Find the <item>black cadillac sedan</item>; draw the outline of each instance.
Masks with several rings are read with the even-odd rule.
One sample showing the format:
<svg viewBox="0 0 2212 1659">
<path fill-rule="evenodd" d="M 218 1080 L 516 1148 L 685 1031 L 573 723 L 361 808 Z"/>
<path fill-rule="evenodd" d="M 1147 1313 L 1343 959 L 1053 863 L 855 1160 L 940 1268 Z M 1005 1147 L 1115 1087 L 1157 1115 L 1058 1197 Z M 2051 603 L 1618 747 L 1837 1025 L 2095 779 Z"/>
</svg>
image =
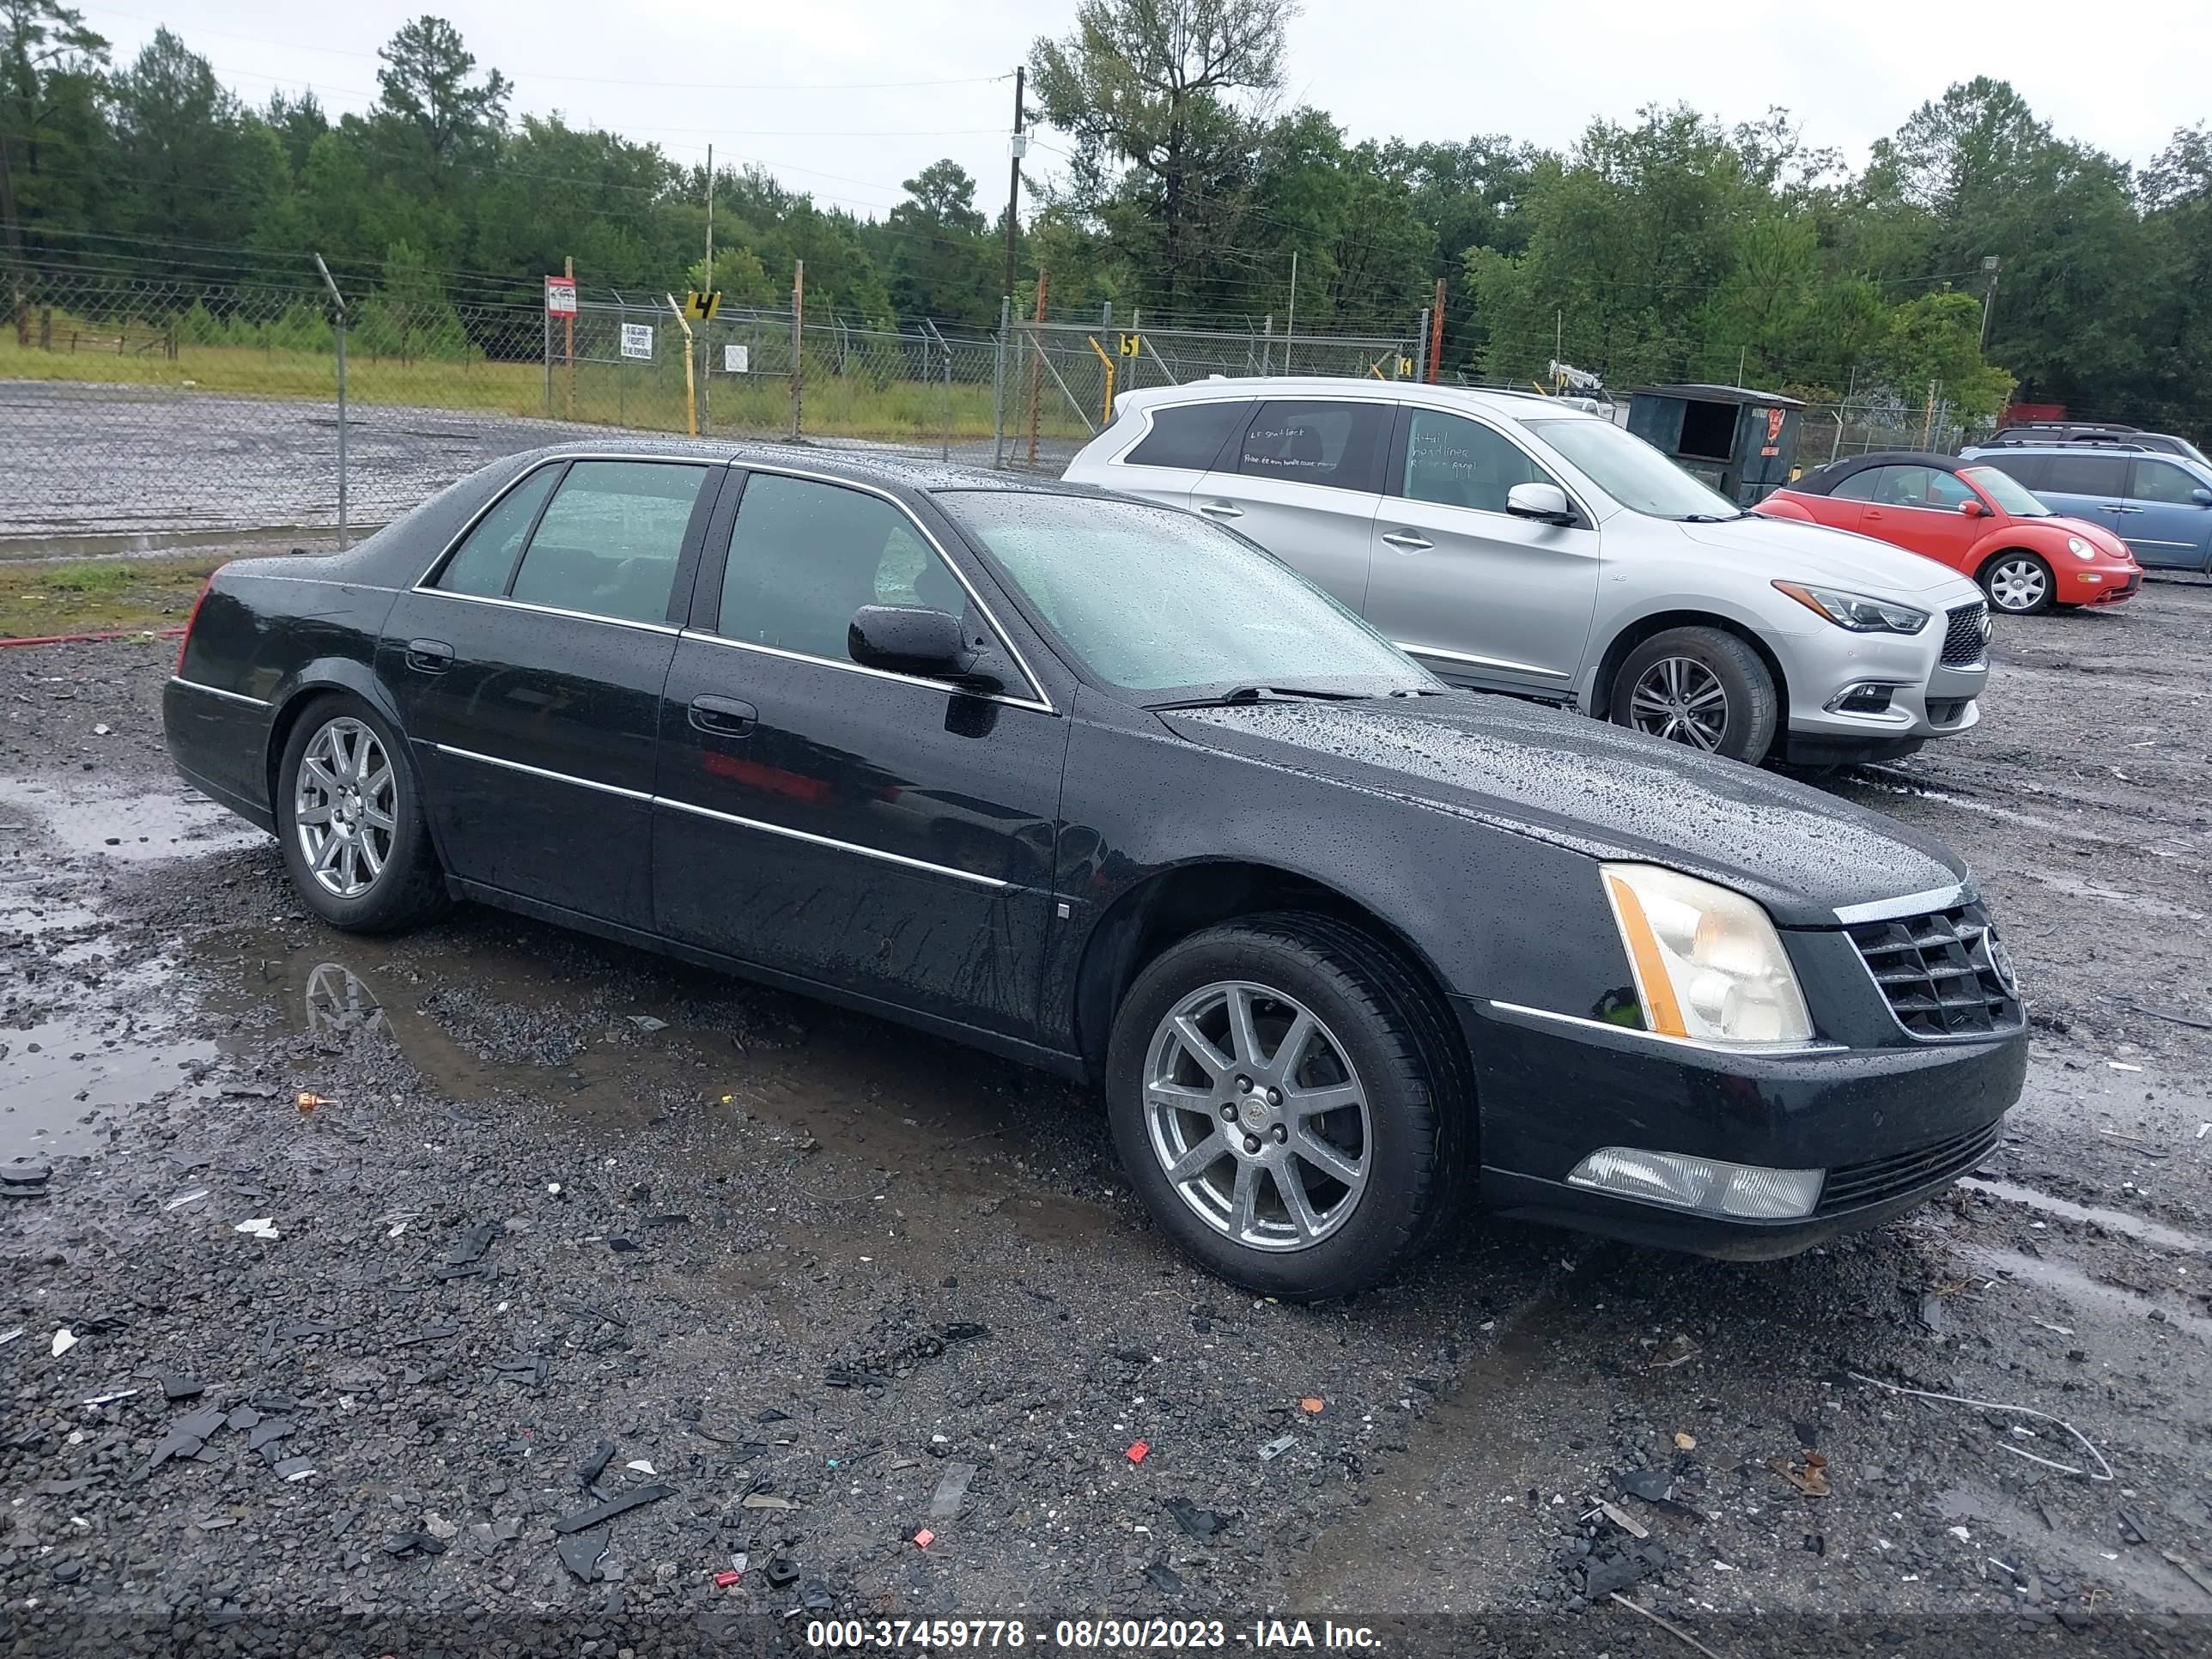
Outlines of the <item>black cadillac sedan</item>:
<svg viewBox="0 0 2212 1659">
<path fill-rule="evenodd" d="M 1264 1293 L 1315 1298 L 1367 1285 L 1470 1200 L 1497 1211 L 1714 1255 L 1777 1255 L 1893 1215 L 1941 1188 L 1991 1146 L 2024 1075 L 2024 1017 L 2007 957 L 1959 860 L 1934 841 L 1789 781 L 1556 711 L 1445 688 L 1321 591 L 1237 535 L 1178 511 L 1004 475 L 768 448 L 624 444 L 542 450 L 488 467 L 346 554 L 229 563 L 204 592 L 164 702 L 168 747 L 189 782 L 276 836 L 302 899 L 338 928 L 405 928 L 458 898 L 497 905 L 835 1000 L 1099 1085 L 1131 1180 L 1160 1224 L 1213 1272 Z"/>
</svg>

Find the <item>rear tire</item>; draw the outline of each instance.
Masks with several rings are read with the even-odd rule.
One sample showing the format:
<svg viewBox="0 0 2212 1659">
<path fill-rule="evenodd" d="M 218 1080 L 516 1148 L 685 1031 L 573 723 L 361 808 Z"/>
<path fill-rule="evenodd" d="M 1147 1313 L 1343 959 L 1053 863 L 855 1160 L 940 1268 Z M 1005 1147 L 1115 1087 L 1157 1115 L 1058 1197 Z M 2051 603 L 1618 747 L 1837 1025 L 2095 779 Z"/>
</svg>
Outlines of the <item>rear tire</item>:
<svg viewBox="0 0 2212 1659">
<path fill-rule="evenodd" d="M 1607 707 L 1611 722 L 1707 752 L 1754 764 L 1765 758 L 1781 719 L 1781 702 L 1773 677 L 1758 653 L 1738 636 L 1717 628 L 1692 626 L 1667 629 L 1632 650 L 1615 674 Z"/>
<path fill-rule="evenodd" d="M 1158 1224 L 1209 1273 L 1258 1293 L 1299 1302 L 1346 1296 L 1376 1283 L 1428 1239 L 1467 1153 L 1457 1145 L 1458 1068 L 1442 1045 L 1447 1036 L 1405 965 L 1364 933 L 1323 916 L 1284 912 L 1237 920 L 1195 934 L 1168 948 L 1138 975 L 1115 1016 L 1105 1073 L 1111 1132 L 1130 1181 Z"/>
<path fill-rule="evenodd" d="M 2056 582 L 2050 565 L 2038 555 L 2014 550 L 1996 555 L 1984 568 L 1979 579 L 1994 611 L 2012 616 L 2026 616 L 2047 611 L 2053 606 Z"/>
<path fill-rule="evenodd" d="M 349 693 L 317 696 L 293 725 L 277 769 L 274 810 L 288 874 L 304 902 L 327 922 L 343 930 L 364 933 L 398 932 L 430 919 L 450 902 L 417 797 L 415 775 L 401 739 L 371 706 Z"/>
</svg>

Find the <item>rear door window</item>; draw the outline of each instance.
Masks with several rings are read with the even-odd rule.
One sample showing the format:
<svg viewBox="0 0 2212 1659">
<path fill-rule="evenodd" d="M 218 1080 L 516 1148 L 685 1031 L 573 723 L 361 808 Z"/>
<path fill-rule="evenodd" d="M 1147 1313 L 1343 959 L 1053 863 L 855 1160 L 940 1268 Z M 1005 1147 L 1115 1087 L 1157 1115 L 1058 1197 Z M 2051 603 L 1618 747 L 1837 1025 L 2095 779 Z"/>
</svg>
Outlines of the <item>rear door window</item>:
<svg viewBox="0 0 2212 1659">
<path fill-rule="evenodd" d="M 1243 476 L 1371 493 L 1382 489 L 1384 458 L 1395 405 L 1347 401 L 1283 401 L 1264 403 L 1243 439 L 1235 469 Z"/>
<path fill-rule="evenodd" d="M 2124 495 L 2128 465 L 2126 458 L 2111 453 L 2056 453 L 2045 459 L 2048 471 L 2041 484 L 2030 483 L 2030 487 L 2052 493 L 2119 498 Z"/>
<path fill-rule="evenodd" d="M 1182 469 L 1201 473 L 1212 470 L 1226 446 L 1249 422 L 1257 405 L 1252 402 L 1231 400 L 1174 405 L 1153 410 L 1148 433 L 1123 459 L 1122 465 Z"/>
<path fill-rule="evenodd" d="M 1990 466 L 2005 473 L 2032 491 L 2046 486 L 2048 473 L 2045 456 L 2001 452 L 1977 457 L 1977 465 Z"/>
<path fill-rule="evenodd" d="M 671 463 L 592 460 L 573 463 L 539 522 L 514 583 L 511 597 L 520 602 L 631 622 L 665 622 L 686 532 L 710 470 L 705 466 Z"/>
<path fill-rule="evenodd" d="M 503 596 L 526 538 L 563 468 L 557 464 L 540 467 L 505 494 L 477 523 L 439 574 L 432 586 L 445 592 L 483 597 Z"/>
</svg>

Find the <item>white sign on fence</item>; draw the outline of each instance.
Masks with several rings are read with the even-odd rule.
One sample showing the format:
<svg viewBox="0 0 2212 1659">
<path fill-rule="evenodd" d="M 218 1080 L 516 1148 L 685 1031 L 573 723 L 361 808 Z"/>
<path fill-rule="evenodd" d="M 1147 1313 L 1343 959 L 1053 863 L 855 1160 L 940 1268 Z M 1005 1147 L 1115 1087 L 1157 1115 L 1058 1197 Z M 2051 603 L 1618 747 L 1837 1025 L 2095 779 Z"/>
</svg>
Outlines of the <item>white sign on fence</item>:
<svg viewBox="0 0 2212 1659">
<path fill-rule="evenodd" d="M 726 343 L 724 349 L 724 368 L 727 374 L 749 374 L 749 360 L 750 349 L 748 344 Z"/>
<path fill-rule="evenodd" d="M 621 326 L 621 355 L 626 358 L 651 359 L 653 356 L 653 327 L 649 325 L 623 323 Z"/>
<path fill-rule="evenodd" d="M 550 316 L 574 317 L 578 313 L 577 292 L 574 279 L 549 276 L 544 279 L 545 298 L 545 310 Z"/>
</svg>

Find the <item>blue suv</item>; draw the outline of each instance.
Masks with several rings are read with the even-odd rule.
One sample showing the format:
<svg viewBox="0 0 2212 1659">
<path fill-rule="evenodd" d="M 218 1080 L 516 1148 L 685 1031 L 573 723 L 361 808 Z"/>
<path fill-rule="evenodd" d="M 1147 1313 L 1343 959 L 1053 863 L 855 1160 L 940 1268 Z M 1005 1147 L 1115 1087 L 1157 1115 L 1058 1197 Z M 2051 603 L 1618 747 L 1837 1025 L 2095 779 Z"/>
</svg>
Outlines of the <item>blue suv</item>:
<svg viewBox="0 0 2212 1659">
<path fill-rule="evenodd" d="M 2007 472 L 2059 514 L 2105 525 L 2126 541 L 2139 563 L 2147 568 L 2212 571 L 2212 469 L 2191 459 L 2124 446 L 2091 446 L 2075 442 L 2062 446 L 1968 448 L 1963 456 Z"/>
</svg>

